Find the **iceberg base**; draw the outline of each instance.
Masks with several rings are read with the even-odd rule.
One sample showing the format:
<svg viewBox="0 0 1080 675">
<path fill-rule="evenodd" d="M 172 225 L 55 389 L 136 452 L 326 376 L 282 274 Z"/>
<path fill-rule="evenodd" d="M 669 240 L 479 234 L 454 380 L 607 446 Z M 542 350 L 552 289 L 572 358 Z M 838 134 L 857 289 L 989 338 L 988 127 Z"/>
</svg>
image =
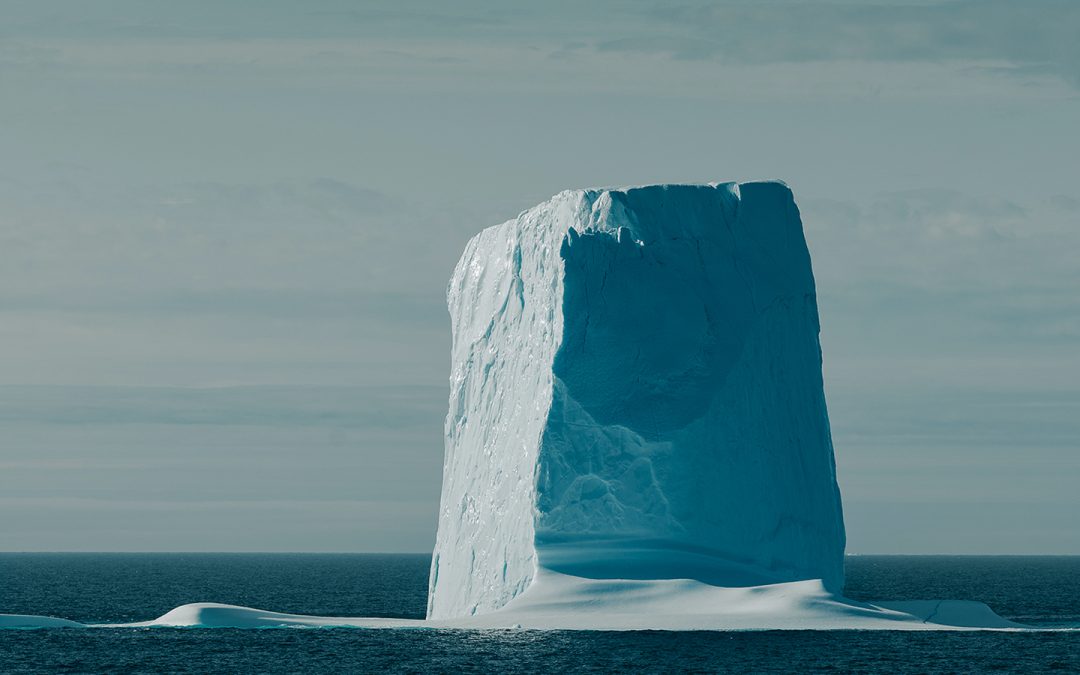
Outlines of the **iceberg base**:
<svg viewBox="0 0 1080 675">
<path fill-rule="evenodd" d="M 730 631 L 738 630 L 1033 630 L 1026 626 L 1002 618 L 981 602 L 946 600 L 904 601 L 861 603 L 827 592 L 820 581 L 814 580 L 738 588 L 719 587 L 692 580 L 596 580 L 542 571 L 527 591 L 498 611 L 462 618 L 438 620 L 307 616 L 213 603 L 185 604 L 152 621 L 120 624 L 85 624 L 49 617 L 22 615 L 0 615 L 0 628 L 135 628 L 158 627 L 245 628 L 309 627 L 465 629 Z"/>
</svg>

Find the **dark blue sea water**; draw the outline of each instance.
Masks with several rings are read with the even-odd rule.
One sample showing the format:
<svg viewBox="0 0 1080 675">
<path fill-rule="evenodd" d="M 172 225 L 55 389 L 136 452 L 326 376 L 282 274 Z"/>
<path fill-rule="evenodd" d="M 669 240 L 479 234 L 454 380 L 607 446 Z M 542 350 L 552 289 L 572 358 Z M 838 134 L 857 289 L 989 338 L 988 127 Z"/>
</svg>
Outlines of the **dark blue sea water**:
<svg viewBox="0 0 1080 675">
<path fill-rule="evenodd" d="M 322 629 L 160 629 L 0 630 L 0 672 L 128 673 L 359 672 L 820 672 L 931 673 L 1080 671 L 1080 632 L 990 633 L 831 631 L 709 633 L 472 631 Z M 196 601 L 217 601 L 286 612 L 333 615 L 423 617 L 429 557 L 401 555 L 243 554 L 0 554 L 0 612 L 53 615 L 85 622 L 126 622 L 154 618 L 178 605 Z M 848 558 L 847 596 L 864 600 L 945 598 L 982 600 L 1007 618 L 1042 627 L 1080 626 L 1080 557 L 939 557 L 869 556 Z"/>
</svg>

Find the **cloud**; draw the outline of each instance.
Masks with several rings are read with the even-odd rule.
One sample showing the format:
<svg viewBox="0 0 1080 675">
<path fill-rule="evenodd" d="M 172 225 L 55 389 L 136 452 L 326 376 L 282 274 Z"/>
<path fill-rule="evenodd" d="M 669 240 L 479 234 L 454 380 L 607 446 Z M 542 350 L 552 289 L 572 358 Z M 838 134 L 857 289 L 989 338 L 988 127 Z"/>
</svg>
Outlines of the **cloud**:
<svg viewBox="0 0 1080 675">
<path fill-rule="evenodd" d="M 290 386 L 217 388 L 119 387 L 36 387 L 0 386 L 0 411 L 6 438 L 0 449 L 0 506 L 7 517 L 0 524 L 0 547 L 9 550 L 139 549 L 192 550 L 422 550 L 429 547 L 437 514 L 446 387 L 304 387 Z"/>
<path fill-rule="evenodd" d="M 1022 204 L 1010 198 L 992 194 L 975 196 L 944 187 L 880 193 L 863 203 L 848 200 L 808 199 L 800 203 L 811 244 L 820 247 L 824 255 L 830 255 L 830 247 L 857 246 L 870 256 L 894 259 L 906 274 L 910 266 L 954 262 L 950 273 L 954 280 L 969 273 L 981 280 L 986 276 L 986 267 L 958 265 L 959 256 L 975 258 L 1020 253 L 1034 247 L 1054 259 L 1053 250 L 1061 243 L 1076 236 L 1068 221 L 1042 204 Z M 1018 263 L 1036 262 L 1022 258 Z M 1016 270 L 1032 271 L 1025 266 Z"/>
<path fill-rule="evenodd" d="M 376 190 L 325 177 L 289 182 L 259 183 L 188 182 L 173 184 L 121 185 L 58 169 L 53 180 L 32 182 L 14 178 L 0 181 L 0 198 L 7 207 L 0 217 L 0 278 L 8 294 L 32 298 L 57 290 L 66 301 L 86 295 L 87 288 L 118 289 L 124 295 L 146 296 L 147 292 L 250 291 L 409 292 L 441 287 L 452 263 L 430 215 L 418 214 L 415 209 Z M 416 266 L 407 269 L 396 261 L 411 257 Z M 271 298 L 253 298 L 261 305 Z"/>
<path fill-rule="evenodd" d="M 851 60 L 902 62 L 980 61 L 1005 63 L 997 71 L 1021 77 L 1048 71 L 1080 86 L 1080 5 L 1069 0 L 1037 0 L 1030 2 L 960 0 L 928 3 L 807 2 L 734 2 L 674 5 L 645 12 L 651 21 L 637 33 L 595 42 L 597 50 L 658 52 L 682 59 L 716 59 L 727 63 L 757 64 Z"/>
<path fill-rule="evenodd" d="M 284 222 L 311 221 L 346 223 L 353 221 L 357 216 L 384 213 L 393 205 L 392 200 L 380 192 L 331 178 L 320 177 L 312 180 L 263 184 L 186 183 L 139 196 L 147 205 L 160 207 L 163 217 L 185 219 L 186 211 L 192 211 L 191 217 L 199 218 L 211 211 L 219 218 L 227 218 L 234 221 Z"/>
<path fill-rule="evenodd" d="M 368 0 L 363 3 L 339 0 L 322 0 L 300 4 L 268 2 L 255 11 L 246 6 L 202 0 L 176 5 L 130 0 L 113 0 L 107 4 L 91 7 L 77 0 L 58 0 L 43 13 L 38 3 L 15 0 L 6 9 L 5 33 L 43 37 L 79 38 L 93 36 L 114 38 L 147 37 L 159 39 L 197 38 L 246 39 L 256 38 L 389 36 L 470 35 L 489 30 L 504 31 L 523 15 L 522 10 L 509 10 L 497 2 L 455 2 L 451 12 L 444 3 L 421 0 Z"/>
<path fill-rule="evenodd" d="M 972 352 L 996 345 L 1049 344 L 1063 345 L 1080 337 L 1080 299 L 1070 290 L 1080 287 L 1080 274 L 1070 256 L 1080 237 L 1069 214 L 1056 205 L 1062 200 L 1028 204 L 995 194 L 978 196 L 937 188 L 883 193 L 862 204 L 850 201 L 807 200 L 801 204 L 823 303 L 843 328 L 829 331 L 888 349 L 906 341 L 906 349 L 922 349 L 927 353 L 964 349 Z M 865 326 L 870 317 L 883 329 L 880 333 Z"/>
<path fill-rule="evenodd" d="M 456 217 L 452 207 L 433 213 L 366 187 L 331 178 L 256 183 L 197 182 L 126 184 L 71 166 L 56 166 L 50 180 L 10 179 L 0 182 L 0 289 L 0 336 L 10 348 L 0 357 L 8 382 L 144 384 L 382 383 L 427 381 L 445 370 L 447 323 L 444 286 L 465 238 L 458 230 L 473 221 Z"/>
<path fill-rule="evenodd" d="M 406 437 L 415 429 L 435 430 L 434 439 L 438 441 L 447 390 L 442 386 L 383 386 L 373 387 L 261 386 L 204 388 L 77 386 L 24 386 L 0 385 L 0 420 L 7 424 L 31 424 L 77 426 L 107 426 L 121 424 L 148 424 L 191 427 L 238 426 L 243 427 L 349 429 L 379 432 L 396 432 Z"/>
<path fill-rule="evenodd" d="M 888 224 L 903 227 L 915 233 L 934 239 L 955 237 L 968 238 L 998 238 L 1013 235 L 1028 215 L 1027 210 L 1009 199 L 994 196 L 977 198 L 950 189 L 932 188 L 889 193 L 880 196 L 871 207 L 872 219 L 879 225 Z"/>
<path fill-rule="evenodd" d="M 1052 195 L 1048 200 L 1051 206 L 1056 209 L 1070 214 L 1080 211 L 1080 200 L 1064 195 Z"/>
<path fill-rule="evenodd" d="M 9 288 L 0 288 L 0 305 L 5 312 L 71 312 L 85 315 L 100 314 L 142 314 L 146 316 L 215 317 L 222 319 L 240 319 L 257 320 L 271 318 L 314 321 L 331 321 L 344 316 L 362 316 L 367 318 L 369 329 L 375 321 L 391 323 L 399 330 L 443 331 L 448 320 L 442 289 L 432 289 L 428 292 L 375 291 L 326 289 L 204 289 L 200 290 L 168 288 L 70 288 L 61 292 L 22 292 Z"/>
<path fill-rule="evenodd" d="M 155 3 L 121 2 L 104 7 L 75 2 L 46 14 L 30 2 L 8 9 L 3 35 L 9 54 L 0 46 L 0 62 L 35 79 L 46 66 L 84 77 L 91 73 L 112 78 L 182 79 L 195 75 L 203 82 L 237 77 L 331 83 L 340 89 L 358 82 L 393 90 L 422 84 L 430 90 L 589 91 L 608 89 L 625 93 L 647 89 L 697 95 L 713 81 L 724 79 L 726 95 L 765 88 L 804 90 L 807 79 L 834 88 L 855 77 L 911 88 L 902 75 L 882 66 L 900 64 L 913 70 L 917 80 L 944 76 L 950 83 L 932 87 L 945 92 L 992 83 L 1043 87 L 1080 86 L 1080 47 L 1074 37 L 1080 29 L 1080 6 L 1068 0 L 905 2 L 770 1 L 688 2 L 660 7 L 646 0 L 581 3 L 546 2 L 508 10 L 500 3 L 484 0 L 447 5 L 423 1 L 354 3 L 325 0 L 313 4 L 264 6 L 256 13 L 231 3 L 189 2 L 165 12 Z M 834 67 L 826 72 L 815 67 L 825 62 Z"/>
<path fill-rule="evenodd" d="M 17 387 L 0 392 L 5 439 L 0 455 L 0 494 L 34 499 L 114 497 L 121 519 L 102 519 L 80 500 L 47 517 L 28 501 L 3 541 L 28 548 L 129 547 L 178 532 L 159 523 L 171 505 L 133 525 L 141 503 L 208 500 L 220 510 L 184 522 L 184 535 L 160 546 L 337 548 L 386 522 L 413 529 L 412 547 L 429 545 L 437 499 L 449 333 L 443 293 L 451 269 L 468 237 L 567 186 L 717 178 L 715 171 L 786 176 L 796 183 L 819 286 L 827 391 L 847 491 L 870 493 L 895 482 L 895 467 L 1000 460 L 1002 475 L 1065 446 L 1075 456 L 1075 403 L 1043 413 L 1000 409 L 1075 394 L 1080 324 L 1077 201 L 1067 177 L 1076 173 L 1072 129 L 1078 77 L 1077 3 L 1058 0 L 914 2 L 553 1 L 512 8 L 490 1 L 263 3 L 256 12 L 243 2 L 5 2 L 0 41 L 7 132 L 0 190 L 0 365 L 6 383 L 219 386 L 268 384 L 347 385 L 323 388 L 205 390 Z M 230 521 L 231 502 L 287 495 L 281 510 Z M 428 505 L 407 522 L 393 513 L 397 493 Z M 281 529 L 291 503 L 327 502 Z M 404 401 L 390 385 L 444 383 Z M 896 460 L 883 471 L 858 473 L 857 457 Z M 970 496 L 992 503 L 998 484 L 989 480 Z M 403 546 L 391 531 L 369 543 L 382 548 Z M 332 519 L 336 529 L 317 541 L 305 537 Z M 913 527 L 896 517 L 885 523 L 891 532 Z M 885 186 L 929 188 L 873 194 Z M 987 391 L 1008 394 L 985 406 Z M 386 385 L 355 393 L 355 384 Z"/>
</svg>

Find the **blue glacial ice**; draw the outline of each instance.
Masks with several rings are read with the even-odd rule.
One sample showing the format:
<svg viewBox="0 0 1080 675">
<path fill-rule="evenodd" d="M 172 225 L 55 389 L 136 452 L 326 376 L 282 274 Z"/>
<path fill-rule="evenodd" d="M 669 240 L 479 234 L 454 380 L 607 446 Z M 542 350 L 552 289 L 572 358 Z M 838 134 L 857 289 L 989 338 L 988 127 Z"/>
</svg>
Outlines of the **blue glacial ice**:
<svg viewBox="0 0 1080 675">
<path fill-rule="evenodd" d="M 785 184 L 761 182 L 568 191 L 504 224 L 482 231 L 469 244 L 454 273 L 448 292 L 453 328 L 451 395 L 441 512 L 429 600 L 429 618 L 461 616 L 497 609 L 527 589 L 542 569 L 592 579 L 690 579 L 731 588 L 820 578 L 828 591 L 843 589 L 844 530 L 823 389 L 814 280 L 797 208 Z"/>
</svg>

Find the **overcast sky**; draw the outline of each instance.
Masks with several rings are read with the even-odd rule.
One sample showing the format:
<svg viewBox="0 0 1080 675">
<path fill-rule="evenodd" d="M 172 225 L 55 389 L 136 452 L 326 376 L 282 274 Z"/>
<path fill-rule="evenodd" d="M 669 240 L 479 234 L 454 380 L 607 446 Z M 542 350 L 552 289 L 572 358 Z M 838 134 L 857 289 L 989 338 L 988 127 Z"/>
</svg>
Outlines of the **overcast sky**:
<svg viewBox="0 0 1080 675">
<path fill-rule="evenodd" d="M 209 550 L 430 551 L 434 541 L 449 363 L 445 283 L 469 236 L 569 187 L 780 178 L 792 187 L 802 210 L 818 283 L 827 392 L 852 553 L 1080 553 L 1080 3 L 1069 0 L 926 2 L 538 2 L 198 2 L 0 0 L 0 550 Z"/>
</svg>

